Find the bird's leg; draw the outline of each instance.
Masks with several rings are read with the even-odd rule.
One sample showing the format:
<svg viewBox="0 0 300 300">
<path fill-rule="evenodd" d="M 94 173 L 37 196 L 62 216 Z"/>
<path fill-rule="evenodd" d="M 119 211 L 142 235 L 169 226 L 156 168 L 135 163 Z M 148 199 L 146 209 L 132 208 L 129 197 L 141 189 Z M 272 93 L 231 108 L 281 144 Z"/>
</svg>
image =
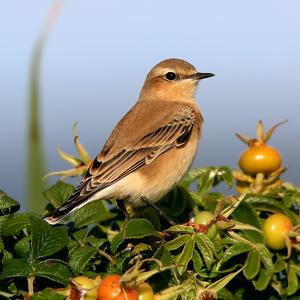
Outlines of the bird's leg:
<svg viewBox="0 0 300 300">
<path fill-rule="evenodd" d="M 130 219 L 128 218 L 130 217 L 125 205 L 125 200 L 127 199 L 119 199 L 118 201 L 117 199 L 117 204 L 119 209 L 121 210 L 124 215 L 126 219 Z"/>
<path fill-rule="evenodd" d="M 143 201 L 153 208 L 157 213 L 171 225 L 175 225 L 176 223 L 165 214 L 156 204 L 150 201 L 147 197 L 143 196 L 141 198 L 142 202 Z"/>
</svg>

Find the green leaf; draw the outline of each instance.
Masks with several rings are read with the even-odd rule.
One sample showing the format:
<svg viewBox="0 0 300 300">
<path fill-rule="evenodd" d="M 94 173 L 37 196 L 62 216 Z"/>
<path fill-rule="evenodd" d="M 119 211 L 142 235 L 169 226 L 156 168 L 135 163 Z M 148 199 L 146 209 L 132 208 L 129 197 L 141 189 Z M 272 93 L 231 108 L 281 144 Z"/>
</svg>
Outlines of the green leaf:
<svg viewBox="0 0 300 300">
<path fill-rule="evenodd" d="M 214 282 L 207 287 L 207 289 L 212 289 L 216 292 L 217 292 L 226 286 L 234 277 L 240 273 L 243 268 L 242 268 L 237 271 L 229 274 L 222 278 Z"/>
<path fill-rule="evenodd" d="M 223 181 L 227 184 L 228 188 L 232 186 L 234 182 L 234 180 L 231 169 L 228 167 L 224 166 L 222 167 L 209 167 L 204 170 L 199 176 L 197 185 L 198 189 L 198 193 L 203 196 L 204 195 L 208 194 L 214 186 Z"/>
<path fill-rule="evenodd" d="M 0 254 L 4 249 L 4 245 L 2 237 L 0 235 Z"/>
<path fill-rule="evenodd" d="M 94 256 L 97 252 L 97 251 L 94 247 L 88 246 L 82 246 L 80 247 L 79 247 L 70 255 L 69 260 L 69 264 L 72 269 L 75 273 L 80 273 L 84 269 L 87 264 Z"/>
<path fill-rule="evenodd" d="M 164 266 L 168 266 L 172 264 L 173 262 L 172 256 L 170 252 L 162 245 L 161 245 L 155 253 L 154 252 L 153 258 L 155 258 L 159 260 L 163 265 Z"/>
<path fill-rule="evenodd" d="M 17 257 L 26 258 L 30 250 L 30 240 L 31 240 L 30 236 L 25 236 L 25 237 L 17 241 L 17 243 L 15 245 L 14 250 L 16 254 Z"/>
<path fill-rule="evenodd" d="M 278 273 L 284 271 L 286 267 L 285 265 L 285 261 L 283 257 L 279 255 L 278 254 L 276 262 L 274 264 L 274 268 L 273 272 L 276 273 Z"/>
<path fill-rule="evenodd" d="M 27 260 L 23 259 L 11 259 L 6 261 L 3 265 L 3 269 L 0 276 L 0 280 L 7 278 L 14 277 L 29 277 L 32 273 L 32 269 Z"/>
<path fill-rule="evenodd" d="M 208 194 L 211 189 L 212 189 L 214 181 L 217 171 L 213 168 L 207 168 L 201 175 L 198 179 L 197 187 L 198 189 L 198 194 L 203 196 L 204 195 Z"/>
<path fill-rule="evenodd" d="M 154 225 L 156 230 L 160 230 L 161 228 L 161 224 L 160 219 L 156 211 L 151 207 L 146 207 L 143 211 L 143 218 L 147 219 L 148 220 Z"/>
<path fill-rule="evenodd" d="M 36 217 L 32 216 L 31 219 L 32 241 L 32 257 L 36 259 L 49 256 L 54 254 L 66 247 L 68 243 L 68 237 L 66 227 L 63 226 L 55 227 L 50 226 L 47 222 Z"/>
<path fill-rule="evenodd" d="M 190 238 L 185 245 L 182 252 L 181 253 L 177 258 L 177 260 L 176 262 L 178 266 L 178 270 L 180 275 L 181 275 L 186 271 L 188 263 L 192 259 L 195 243 L 194 239 L 190 237 Z"/>
<path fill-rule="evenodd" d="M 272 255 L 266 246 L 262 244 L 257 244 L 256 247 L 257 250 L 260 255 L 260 258 L 266 270 L 270 277 L 271 277 L 273 273 L 274 267 L 272 259 Z"/>
<path fill-rule="evenodd" d="M 151 222 L 146 219 L 140 219 L 136 218 L 138 219 L 132 219 L 128 221 L 124 229 L 123 235 L 123 239 L 139 238 L 143 238 L 150 235 L 157 235 L 157 234 L 154 227 Z"/>
<path fill-rule="evenodd" d="M 233 257 L 249 251 L 251 250 L 251 246 L 247 244 L 243 243 L 238 243 L 240 244 L 234 244 L 227 249 L 226 250 L 224 253 L 223 257 L 222 262 L 226 262 L 227 261 Z"/>
<path fill-rule="evenodd" d="M 95 225 L 90 225 L 92 226 L 81 228 L 83 229 L 78 230 L 73 233 L 73 238 L 74 236 L 75 240 L 82 244 L 85 243 L 87 238 L 89 234 L 95 227 Z"/>
<path fill-rule="evenodd" d="M 209 268 L 210 268 L 214 260 L 213 254 L 215 253 L 214 245 L 206 235 L 202 233 L 196 233 L 195 236 L 195 241 L 205 263 L 208 269 Z"/>
<path fill-rule="evenodd" d="M 200 176 L 205 172 L 205 169 L 201 168 L 197 168 L 199 169 L 193 169 L 188 172 L 183 179 L 180 184 L 180 186 L 187 188 L 188 187 Z"/>
<path fill-rule="evenodd" d="M 201 271 L 201 267 L 202 269 L 203 263 L 201 257 L 199 253 L 196 249 L 194 249 L 193 256 L 193 262 L 194 268 L 196 272 L 196 273 L 200 273 Z"/>
<path fill-rule="evenodd" d="M 8 196 L 7 195 L 4 191 L 0 190 L 0 216 L 10 214 L 15 212 L 19 210 L 20 206 L 20 204 L 16 201 Z"/>
<path fill-rule="evenodd" d="M 63 295 L 61 295 L 49 289 L 46 289 L 41 292 L 37 293 L 35 293 L 32 297 L 31 295 L 30 300 L 64 300 L 65 298 L 65 296 Z"/>
<path fill-rule="evenodd" d="M 2 255 L 2 263 L 3 265 L 8 261 L 12 259 L 13 259 L 13 257 L 12 253 L 8 251 L 5 249 L 1 252 L 3 252 Z"/>
<path fill-rule="evenodd" d="M 122 237 L 122 233 L 120 233 L 116 235 L 112 240 L 110 244 L 110 248 L 113 254 L 115 254 L 118 249 L 118 248 L 124 241 Z"/>
<path fill-rule="evenodd" d="M 73 186 L 62 181 L 57 181 L 54 185 L 44 191 L 44 195 L 47 199 L 55 208 L 59 208 L 62 204 L 68 200 L 74 191 L 74 187 Z"/>
<path fill-rule="evenodd" d="M 35 275 L 41 277 L 46 278 L 59 283 L 66 285 L 69 283 L 69 278 L 71 278 L 72 274 L 68 266 L 63 262 L 59 260 L 55 259 L 47 259 L 49 260 L 42 261 L 38 263 L 35 267 Z"/>
<path fill-rule="evenodd" d="M 170 192 L 169 194 L 172 194 L 169 196 L 173 196 L 171 199 L 171 206 L 169 210 L 168 211 L 168 215 L 176 217 L 177 216 L 179 216 L 183 214 L 187 203 L 186 195 L 187 193 L 185 189 L 178 187 Z"/>
<path fill-rule="evenodd" d="M 13 215 L 9 218 L 5 220 L 3 225 L 2 232 L 3 236 L 11 236 L 16 234 L 30 224 L 29 218 L 29 214 L 17 214 Z"/>
<path fill-rule="evenodd" d="M 260 222 L 256 212 L 250 204 L 243 201 L 239 204 L 238 208 L 234 211 L 232 215 L 234 219 L 243 223 L 251 225 L 259 229 L 261 229 Z M 255 243 L 262 243 L 264 242 L 264 238 L 262 234 L 258 232 L 250 230 L 243 230 L 243 232 L 246 238 Z"/>
<path fill-rule="evenodd" d="M 298 224 L 298 219 L 297 215 L 290 210 L 284 206 L 281 200 L 280 201 L 270 197 L 259 195 L 250 195 L 245 198 L 245 202 L 249 203 L 256 207 L 269 211 L 278 212 L 282 212 L 292 219 L 291 220 L 294 224 Z"/>
<path fill-rule="evenodd" d="M 260 267 L 260 256 L 258 252 L 254 249 L 253 250 L 252 248 L 248 254 L 247 260 L 246 260 L 244 269 L 243 270 L 244 275 L 248 280 L 252 279 L 258 274 Z"/>
<path fill-rule="evenodd" d="M 270 273 L 265 270 L 267 269 L 261 268 L 259 274 L 257 281 L 253 281 L 253 284 L 256 290 L 260 291 L 264 290 L 267 286 L 271 278 Z"/>
<path fill-rule="evenodd" d="M 234 179 L 231 168 L 229 167 L 224 166 L 220 168 L 223 172 L 222 177 L 226 183 L 228 187 L 232 187 L 232 186 L 234 183 Z"/>
<path fill-rule="evenodd" d="M 184 225 L 174 225 L 164 231 L 168 233 L 181 234 L 189 234 L 187 233 L 193 234 L 195 231 L 193 227 Z"/>
<path fill-rule="evenodd" d="M 235 296 L 226 288 L 224 288 L 220 289 L 217 293 L 217 295 L 218 299 L 231 300 L 238 300 L 241 298 L 237 299 L 233 297 Z"/>
<path fill-rule="evenodd" d="M 186 244 L 188 240 L 190 240 L 192 235 L 186 234 L 179 236 L 174 239 L 167 242 L 163 245 L 170 251 L 171 250 L 174 250 Z"/>
<path fill-rule="evenodd" d="M 6 216 L 0 216 L 0 232 L 1 236 L 2 234 L 3 225 L 5 224 L 6 220 L 10 218 L 12 216 L 8 215 L 4 215 Z"/>
<path fill-rule="evenodd" d="M 98 200 L 90 203 L 89 203 L 77 211 L 71 214 L 70 219 L 72 221 L 75 223 L 75 227 L 79 228 L 84 226 L 101 222 L 107 221 L 115 217 L 117 215 L 112 213 L 107 209 L 107 208 L 104 203 L 104 200 Z"/>
<path fill-rule="evenodd" d="M 90 245 L 96 249 L 99 249 L 100 247 L 108 242 L 107 239 L 102 238 L 98 238 L 91 236 L 90 235 L 87 239 L 87 241 Z"/>
<path fill-rule="evenodd" d="M 298 289 L 299 283 L 298 279 L 297 274 L 292 268 L 289 268 L 287 276 L 288 281 L 287 294 L 289 296 L 295 294 Z"/>
</svg>

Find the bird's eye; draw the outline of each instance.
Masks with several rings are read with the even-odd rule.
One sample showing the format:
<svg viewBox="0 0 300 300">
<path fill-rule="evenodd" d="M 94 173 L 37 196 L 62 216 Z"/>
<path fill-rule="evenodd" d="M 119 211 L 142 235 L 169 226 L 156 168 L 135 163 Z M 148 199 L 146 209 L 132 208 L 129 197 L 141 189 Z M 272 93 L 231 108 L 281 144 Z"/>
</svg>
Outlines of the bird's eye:
<svg viewBox="0 0 300 300">
<path fill-rule="evenodd" d="M 172 72 L 169 72 L 165 74 L 165 78 L 170 81 L 171 81 L 175 80 L 177 76 L 176 73 Z"/>
</svg>

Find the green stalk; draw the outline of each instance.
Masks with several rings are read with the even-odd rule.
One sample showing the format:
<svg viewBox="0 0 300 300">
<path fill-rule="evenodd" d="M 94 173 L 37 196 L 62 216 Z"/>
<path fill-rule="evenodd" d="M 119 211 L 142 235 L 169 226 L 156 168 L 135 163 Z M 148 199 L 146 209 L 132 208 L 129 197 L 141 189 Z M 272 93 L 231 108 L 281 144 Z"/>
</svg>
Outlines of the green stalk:
<svg viewBox="0 0 300 300">
<path fill-rule="evenodd" d="M 39 39 L 37 42 L 33 52 L 31 67 L 30 85 L 28 126 L 27 155 L 27 195 L 29 211 L 34 212 L 41 212 L 44 207 L 46 202 L 42 196 L 42 192 L 44 189 L 44 184 L 42 181 L 42 177 L 45 173 L 44 164 L 44 158 L 42 146 L 41 128 L 40 111 L 40 87 L 39 83 L 40 77 L 40 65 L 43 47 L 43 40 Z"/>
<path fill-rule="evenodd" d="M 44 46 L 48 36 L 51 27 L 54 23 L 61 7 L 62 1 L 58 0 L 53 3 L 53 4 L 45 21 L 44 27 L 39 37 L 36 42 L 33 52 L 30 71 L 29 105 L 28 128 L 27 151 L 27 198 L 29 211 L 34 212 L 42 212 L 46 204 L 46 201 L 42 194 L 45 184 L 42 180 L 43 175 L 45 175 L 45 165 L 42 138 L 41 120 L 40 113 L 41 96 L 40 87 L 40 75 L 41 63 Z"/>
</svg>

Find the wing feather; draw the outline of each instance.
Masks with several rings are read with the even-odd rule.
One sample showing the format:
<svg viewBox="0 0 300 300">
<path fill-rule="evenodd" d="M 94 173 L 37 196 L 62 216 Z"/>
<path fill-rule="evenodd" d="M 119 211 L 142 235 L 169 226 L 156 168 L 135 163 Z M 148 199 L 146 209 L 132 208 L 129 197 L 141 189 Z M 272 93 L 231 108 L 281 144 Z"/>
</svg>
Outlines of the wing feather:
<svg viewBox="0 0 300 300">
<path fill-rule="evenodd" d="M 77 187 L 70 199 L 66 202 L 66 206 L 73 206 L 75 201 L 80 204 L 97 192 L 105 188 L 110 186 L 143 166 L 148 165 L 159 156 L 170 149 L 176 147 L 181 147 L 186 143 L 195 123 L 196 113 L 192 107 L 187 105 L 181 104 L 177 110 L 172 116 L 168 115 L 168 121 L 160 122 L 164 125 L 149 132 L 135 141 L 130 141 L 122 148 L 116 149 L 119 151 L 112 151 L 118 141 L 113 141 L 115 132 L 116 135 L 117 130 L 113 132 L 111 137 L 105 145 L 102 151 L 93 162 L 81 184 Z M 117 127 L 122 125 L 122 119 Z M 125 130 L 124 126 L 117 128 Z"/>
</svg>

